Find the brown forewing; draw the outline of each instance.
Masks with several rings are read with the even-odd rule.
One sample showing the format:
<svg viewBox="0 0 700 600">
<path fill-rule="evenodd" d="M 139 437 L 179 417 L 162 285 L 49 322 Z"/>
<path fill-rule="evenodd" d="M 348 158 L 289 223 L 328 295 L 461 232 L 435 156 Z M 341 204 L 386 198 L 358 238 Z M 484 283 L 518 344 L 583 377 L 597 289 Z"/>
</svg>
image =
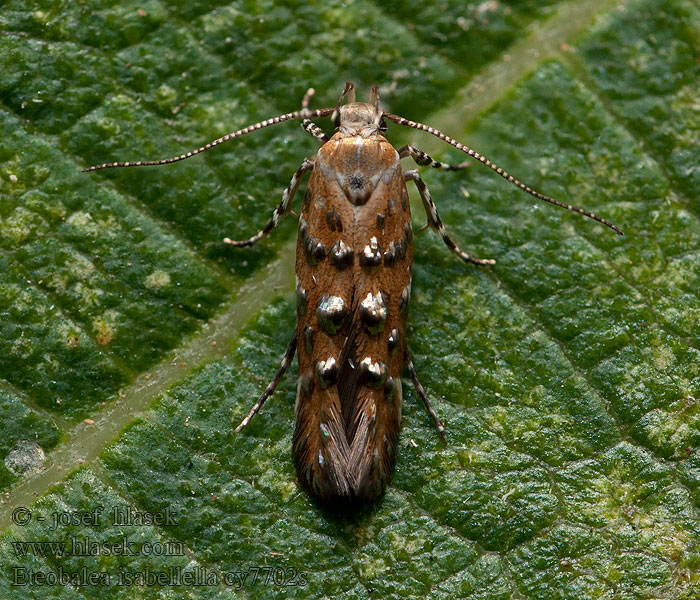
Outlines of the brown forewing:
<svg viewBox="0 0 700 600">
<path fill-rule="evenodd" d="M 371 500 L 381 494 L 390 478 L 396 454 L 401 407 L 401 375 L 404 364 L 406 313 L 411 277 L 412 246 L 408 197 L 397 152 L 382 136 L 363 138 L 337 133 L 318 153 L 302 208 L 297 249 L 298 348 L 299 378 L 293 453 L 300 481 L 312 494 L 324 500 L 338 498 Z"/>
</svg>

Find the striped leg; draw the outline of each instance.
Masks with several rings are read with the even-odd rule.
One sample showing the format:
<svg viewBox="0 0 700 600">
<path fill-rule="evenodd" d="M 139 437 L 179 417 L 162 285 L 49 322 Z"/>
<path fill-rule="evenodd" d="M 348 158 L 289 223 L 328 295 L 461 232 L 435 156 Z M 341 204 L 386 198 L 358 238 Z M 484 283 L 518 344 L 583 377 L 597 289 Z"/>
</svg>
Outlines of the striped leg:
<svg viewBox="0 0 700 600">
<path fill-rule="evenodd" d="M 322 129 L 314 123 L 307 119 L 302 122 L 302 128 L 308 133 L 309 133 L 321 142 L 326 143 L 329 139 L 328 137 Z"/>
<path fill-rule="evenodd" d="M 411 157 L 418 166 L 429 166 L 433 168 L 444 170 L 459 170 L 469 166 L 469 161 L 465 161 L 457 165 L 451 165 L 439 162 L 433 159 L 426 153 L 416 148 L 409 145 L 406 145 L 399 149 L 400 158 Z"/>
<path fill-rule="evenodd" d="M 405 356 L 406 366 L 409 371 L 413 383 L 417 393 L 421 399 L 429 415 L 433 421 L 437 429 L 439 434 L 445 443 L 447 443 L 446 435 L 443 426 L 434 410 L 430 404 L 424 389 L 419 380 L 416 372 L 407 350 L 406 351 Z"/>
<path fill-rule="evenodd" d="M 224 238 L 224 243 L 237 247 L 250 246 L 269 233 L 278 223 L 281 217 L 290 212 L 290 208 L 301 179 L 305 172 L 313 169 L 314 161 L 310 159 L 305 158 L 302 164 L 293 176 L 288 187 L 284 191 L 281 202 L 274 211 L 272 216 L 263 229 L 249 239 L 238 241 L 228 238 Z"/>
<path fill-rule="evenodd" d="M 286 351 L 280 367 L 278 371 L 250 412 L 236 428 L 234 433 L 239 433 L 250 421 L 254 415 L 258 412 L 265 402 L 274 392 L 277 386 L 293 359 L 296 350 L 297 340 L 297 332 L 295 327 L 294 334 Z"/>
<path fill-rule="evenodd" d="M 304 119 L 301 125 L 304 130 L 309 133 L 323 143 L 327 142 L 329 139 L 320 127 L 308 119 Z M 309 88 L 304 96 L 302 103 L 302 109 L 307 109 L 311 98 L 315 92 L 314 88 Z"/>
<path fill-rule="evenodd" d="M 448 235 L 442 222 L 438 214 L 437 209 L 425 184 L 416 170 L 409 170 L 404 173 L 406 181 L 410 180 L 414 181 L 418 190 L 425 209 L 428 221 L 428 225 L 439 234 L 449 249 L 463 260 L 470 263 L 480 265 L 487 265 L 496 263 L 493 259 L 482 259 L 471 257 L 457 247 Z"/>
</svg>

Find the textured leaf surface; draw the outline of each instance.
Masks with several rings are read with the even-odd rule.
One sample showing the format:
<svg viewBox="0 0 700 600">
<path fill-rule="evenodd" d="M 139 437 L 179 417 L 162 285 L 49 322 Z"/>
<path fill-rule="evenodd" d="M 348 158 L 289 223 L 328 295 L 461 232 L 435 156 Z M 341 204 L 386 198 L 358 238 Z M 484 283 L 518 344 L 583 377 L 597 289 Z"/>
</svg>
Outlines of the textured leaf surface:
<svg viewBox="0 0 700 600">
<path fill-rule="evenodd" d="M 0 3 L 0 489 L 0 598 L 297 598 L 690 599 L 700 597 L 700 355 L 700 204 L 700 109 L 700 7 L 692 0 L 607 2 L 296 2 L 53 2 L 12 0 Z M 542 192 L 601 214 L 625 229 L 621 239 L 598 224 L 532 200 L 478 164 L 461 173 L 423 173 L 443 220 L 460 247 L 498 262 L 493 268 L 465 268 L 431 232 L 416 237 L 409 345 L 419 374 L 448 430 L 449 446 L 443 446 L 408 382 L 397 468 L 387 495 L 379 504 L 342 517 L 320 509 L 297 487 L 290 456 L 296 371 L 293 367 L 263 411 L 239 436 L 232 431 L 271 378 L 293 331 L 293 218 L 252 249 L 225 248 L 222 237 L 245 238 L 263 226 L 303 156 L 313 156 L 317 143 L 293 124 L 279 125 L 171 167 L 82 174 L 79 169 L 98 162 L 169 157 L 251 123 L 295 109 L 310 84 L 318 91 L 313 106 L 333 105 L 345 79 L 354 80 L 362 98 L 373 81 L 382 83 L 387 110 L 443 128 Z M 409 140 L 445 160 L 462 161 L 457 151 L 390 126 L 396 146 Z M 114 522 L 117 514 L 173 515 L 172 522 Z M 75 544 L 93 541 L 92 551 L 76 552 Z M 84 578 L 57 584 L 62 573 Z M 416 228 L 425 219 L 415 204 Z"/>
</svg>

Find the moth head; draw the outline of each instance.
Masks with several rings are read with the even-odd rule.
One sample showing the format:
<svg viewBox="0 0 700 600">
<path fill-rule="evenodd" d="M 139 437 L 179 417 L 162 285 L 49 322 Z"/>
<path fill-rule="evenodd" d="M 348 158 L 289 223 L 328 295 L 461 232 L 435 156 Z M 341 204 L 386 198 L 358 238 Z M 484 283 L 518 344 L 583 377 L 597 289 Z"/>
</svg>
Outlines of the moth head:
<svg viewBox="0 0 700 600">
<path fill-rule="evenodd" d="M 346 104 L 340 108 L 336 126 L 341 133 L 349 135 L 357 135 L 366 138 L 379 132 L 382 124 L 381 115 L 379 119 L 376 118 L 374 107 L 368 103 L 354 102 L 356 103 Z"/>
<path fill-rule="evenodd" d="M 348 82 L 344 87 L 332 116 L 336 128 L 341 132 L 347 135 L 357 135 L 365 138 L 386 131 L 386 124 L 382 112 L 379 108 L 379 88 L 376 83 L 371 87 L 370 103 L 356 102 L 354 84 Z M 348 99 L 348 103 L 342 106 L 342 102 L 346 95 Z"/>
</svg>

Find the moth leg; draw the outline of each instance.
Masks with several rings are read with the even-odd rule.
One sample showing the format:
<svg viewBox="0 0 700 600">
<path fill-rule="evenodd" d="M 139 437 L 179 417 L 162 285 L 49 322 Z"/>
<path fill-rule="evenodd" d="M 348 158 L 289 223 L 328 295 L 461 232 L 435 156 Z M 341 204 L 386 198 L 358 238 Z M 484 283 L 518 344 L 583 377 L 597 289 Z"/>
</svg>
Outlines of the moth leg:
<svg viewBox="0 0 700 600">
<path fill-rule="evenodd" d="M 329 139 L 328 137 L 322 129 L 314 123 L 307 119 L 302 122 L 302 128 L 308 133 L 309 133 L 323 143 L 326 143 Z"/>
<path fill-rule="evenodd" d="M 457 247 L 448 235 L 442 222 L 438 214 L 437 209 L 425 184 L 416 170 L 409 170 L 404 173 L 406 181 L 412 180 L 416 185 L 425 209 L 428 221 L 428 225 L 440 235 L 444 242 L 451 251 L 466 262 L 478 265 L 486 265 L 495 264 L 494 259 L 481 259 L 469 256 Z"/>
<path fill-rule="evenodd" d="M 304 119 L 301 124 L 302 129 L 323 143 L 327 142 L 329 139 L 320 127 L 308 119 Z M 309 88 L 304 96 L 302 103 L 302 109 L 307 109 L 311 98 L 315 92 L 314 88 Z"/>
<path fill-rule="evenodd" d="M 437 429 L 439 434 L 446 444 L 447 440 L 444 428 L 428 399 L 424 389 L 419 380 L 416 372 L 407 350 L 406 349 L 405 356 L 406 367 L 409 371 L 413 383 L 417 393 L 421 399 L 429 415 L 433 421 Z"/>
<path fill-rule="evenodd" d="M 297 344 L 297 331 L 295 327 L 293 336 L 286 351 L 278 371 L 261 396 L 252 408 L 249 413 L 235 429 L 235 433 L 239 433 L 250 421 L 254 415 L 258 412 L 265 402 L 273 393 L 284 374 L 294 358 Z"/>
<path fill-rule="evenodd" d="M 288 186 L 283 193 L 281 202 L 274 211 L 272 216 L 263 229 L 249 239 L 239 241 L 233 240 L 227 237 L 223 239 L 224 243 L 237 247 L 250 246 L 254 244 L 259 240 L 270 232 L 278 223 L 281 217 L 290 212 L 290 207 L 293 200 L 301 179 L 305 172 L 313 169 L 314 161 L 310 159 L 305 158 L 302 164 L 293 176 Z"/>
<path fill-rule="evenodd" d="M 459 170 L 469 166 L 469 160 L 465 161 L 457 165 L 451 165 L 434 160 L 426 153 L 416 148 L 409 145 L 405 145 L 398 150 L 400 158 L 411 157 L 418 166 L 429 166 L 433 168 L 444 170 Z"/>
</svg>

